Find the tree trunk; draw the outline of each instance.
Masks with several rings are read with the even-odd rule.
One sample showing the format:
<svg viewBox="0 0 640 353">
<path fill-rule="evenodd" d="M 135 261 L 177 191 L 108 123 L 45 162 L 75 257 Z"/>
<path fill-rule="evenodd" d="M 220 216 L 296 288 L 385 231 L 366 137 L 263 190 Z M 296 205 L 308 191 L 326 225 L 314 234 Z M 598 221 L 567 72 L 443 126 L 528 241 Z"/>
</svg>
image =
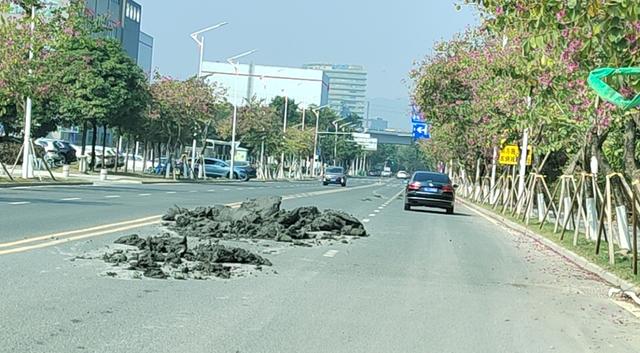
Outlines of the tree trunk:
<svg viewBox="0 0 640 353">
<path fill-rule="evenodd" d="M 638 168 L 638 164 L 635 157 L 636 153 L 636 124 L 635 120 L 626 118 L 624 125 L 624 159 L 625 173 L 628 178 L 633 178 Z"/>
<path fill-rule="evenodd" d="M 101 169 L 105 169 L 107 168 L 106 161 L 106 145 L 107 131 L 108 125 L 105 123 L 103 126 L 103 130 L 102 137 L 103 141 L 102 142 L 102 162 Z"/>
<path fill-rule="evenodd" d="M 85 154 L 86 145 L 87 129 L 88 125 L 86 119 L 83 123 L 83 128 L 81 146 L 81 156 L 84 156 Z"/>
<path fill-rule="evenodd" d="M 90 167 L 91 171 L 95 171 L 96 158 L 95 149 L 97 141 L 97 124 L 95 120 L 91 120 L 92 128 L 92 141 L 91 158 Z"/>
</svg>

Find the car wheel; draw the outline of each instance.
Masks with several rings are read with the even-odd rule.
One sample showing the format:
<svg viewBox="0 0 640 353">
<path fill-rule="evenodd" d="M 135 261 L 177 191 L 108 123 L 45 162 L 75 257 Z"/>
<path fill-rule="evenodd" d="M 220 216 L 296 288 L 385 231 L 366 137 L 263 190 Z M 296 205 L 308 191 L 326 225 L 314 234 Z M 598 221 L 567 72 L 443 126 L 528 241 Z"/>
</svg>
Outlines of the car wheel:
<svg viewBox="0 0 640 353">
<path fill-rule="evenodd" d="M 406 203 L 404 205 L 404 210 L 408 211 L 412 209 L 411 208 L 410 204 Z"/>
<path fill-rule="evenodd" d="M 329 184 L 325 182 L 322 183 L 323 186 L 327 186 Z"/>
<path fill-rule="evenodd" d="M 446 213 L 449 214 L 453 214 L 454 212 L 454 207 L 449 207 L 451 208 L 446 209 Z"/>
<path fill-rule="evenodd" d="M 346 183 L 342 183 L 341 185 L 342 187 L 346 187 Z"/>
</svg>

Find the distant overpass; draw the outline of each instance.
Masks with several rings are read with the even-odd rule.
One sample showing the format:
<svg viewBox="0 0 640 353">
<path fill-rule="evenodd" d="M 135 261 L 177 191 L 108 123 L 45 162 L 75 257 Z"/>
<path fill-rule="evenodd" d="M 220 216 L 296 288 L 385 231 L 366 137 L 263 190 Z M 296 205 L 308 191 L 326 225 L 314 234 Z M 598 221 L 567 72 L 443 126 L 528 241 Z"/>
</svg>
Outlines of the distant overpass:
<svg viewBox="0 0 640 353">
<path fill-rule="evenodd" d="M 396 131 L 387 131 L 367 130 L 366 133 L 370 134 L 372 138 L 378 138 L 378 144 L 387 144 L 406 145 L 410 145 L 413 143 L 412 132 Z"/>
</svg>

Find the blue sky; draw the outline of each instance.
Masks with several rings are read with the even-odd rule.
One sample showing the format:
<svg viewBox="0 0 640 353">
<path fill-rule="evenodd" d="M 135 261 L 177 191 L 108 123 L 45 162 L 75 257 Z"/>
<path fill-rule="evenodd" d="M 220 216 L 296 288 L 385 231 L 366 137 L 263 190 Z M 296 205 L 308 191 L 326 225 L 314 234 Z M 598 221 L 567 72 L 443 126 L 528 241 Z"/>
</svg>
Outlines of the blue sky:
<svg viewBox="0 0 640 353">
<path fill-rule="evenodd" d="M 395 126 L 405 121 L 404 112 L 408 99 L 407 75 L 414 61 L 427 55 L 436 41 L 449 38 L 455 33 L 477 22 L 471 10 L 466 8 L 456 12 L 453 0 L 398 0 L 392 1 L 334 0 L 137 0 L 143 7 L 142 30 L 155 37 L 154 65 L 162 73 L 183 79 L 197 72 L 198 53 L 196 45 L 188 35 L 192 32 L 225 20 L 229 24 L 206 35 L 205 60 L 221 61 L 228 57 L 250 49 L 259 49 L 250 59 L 257 64 L 298 67 L 307 62 L 326 62 L 364 65 L 368 72 L 368 97 L 371 101 L 371 117 L 380 116 L 390 121 L 390 125 Z"/>
</svg>

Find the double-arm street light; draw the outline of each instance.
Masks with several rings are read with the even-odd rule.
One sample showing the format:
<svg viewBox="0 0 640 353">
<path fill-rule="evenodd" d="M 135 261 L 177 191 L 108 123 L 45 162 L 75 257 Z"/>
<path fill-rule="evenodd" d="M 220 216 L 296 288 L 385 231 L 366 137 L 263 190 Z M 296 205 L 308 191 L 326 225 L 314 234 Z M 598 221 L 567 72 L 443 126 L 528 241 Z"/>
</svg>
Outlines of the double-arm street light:
<svg viewBox="0 0 640 353">
<path fill-rule="evenodd" d="M 315 163 L 317 154 L 318 141 L 318 137 L 319 121 L 320 111 L 328 106 L 328 104 L 326 104 L 314 109 L 312 109 L 312 111 L 316 117 L 315 126 L 314 143 L 313 156 L 311 168 L 312 168 L 312 176 L 315 176 L 315 171 L 316 167 Z"/>
<path fill-rule="evenodd" d="M 199 60 L 198 73 L 198 77 L 202 77 L 202 68 L 204 52 L 204 38 L 203 34 L 209 31 L 214 30 L 227 24 L 227 22 L 222 22 L 215 25 L 208 27 L 202 29 L 195 32 L 191 33 L 191 38 L 198 44 L 199 50 Z"/>
<path fill-rule="evenodd" d="M 236 78 L 234 86 L 234 105 L 232 123 L 232 131 L 231 152 L 230 165 L 229 178 L 234 179 L 234 163 L 236 151 L 235 141 L 236 137 L 237 115 L 237 109 L 238 103 L 237 99 L 238 81 L 239 77 L 238 72 L 238 60 L 243 57 L 247 56 L 257 51 L 255 49 L 234 56 L 227 59 L 226 61 L 233 67 Z"/>
</svg>

